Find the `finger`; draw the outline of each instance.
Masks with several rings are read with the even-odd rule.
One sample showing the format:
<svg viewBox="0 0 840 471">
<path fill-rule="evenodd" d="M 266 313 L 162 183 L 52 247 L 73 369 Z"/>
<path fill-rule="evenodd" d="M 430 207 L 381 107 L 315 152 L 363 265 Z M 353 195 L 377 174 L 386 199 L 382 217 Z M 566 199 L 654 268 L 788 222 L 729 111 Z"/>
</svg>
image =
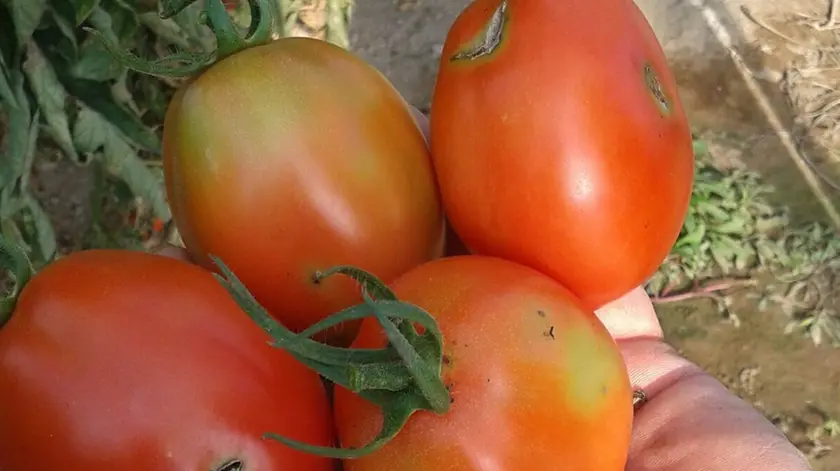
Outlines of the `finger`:
<svg viewBox="0 0 840 471">
<path fill-rule="evenodd" d="M 414 106 L 410 106 L 410 110 L 415 123 L 422 133 L 428 146 L 429 138 L 429 121 L 427 117 L 420 111 Z"/>
<path fill-rule="evenodd" d="M 728 391 L 723 385 L 677 353 L 663 341 L 663 334 L 651 301 L 643 289 L 639 288 L 598 310 L 596 314 L 615 338 L 625 361 L 632 386 L 645 392 L 648 401 L 638 410 L 634 419 L 634 431 L 626 471 L 727 471 L 735 469 L 742 471 L 809 471 L 807 461 L 780 431 L 749 405 Z"/>
<path fill-rule="evenodd" d="M 643 288 L 636 288 L 624 296 L 598 309 L 595 313 L 616 341 L 624 359 L 632 386 L 636 390 L 641 389 L 650 400 L 663 389 L 698 371 L 690 362 L 672 353 L 671 349 L 663 340 L 663 332 L 649 297 Z"/>
<path fill-rule="evenodd" d="M 163 256 L 178 259 L 183 261 L 192 262 L 187 252 L 184 248 L 172 245 L 167 244 L 153 251 L 152 253 Z"/>
<path fill-rule="evenodd" d="M 663 333 L 654 309 L 649 297 L 643 288 L 636 288 L 624 296 L 598 309 L 595 313 L 616 340 L 638 338 L 663 338 Z"/>
<path fill-rule="evenodd" d="M 656 385 L 655 396 L 638 410 L 634 419 L 633 434 L 626 471 L 807 471 L 811 469 L 803 456 L 778 429 L 748 404 L 731 393 L 719 382 L 665 347 L 662 342 L 658 347 L 649 346 L 648 355 L 657 347 L 660 352 L 645 359 L 644 347 L 637 352 L 627 352 L 630 363 L 637 365 L 646 363 L 652 367 L 670 371 Z"/>
</svg>

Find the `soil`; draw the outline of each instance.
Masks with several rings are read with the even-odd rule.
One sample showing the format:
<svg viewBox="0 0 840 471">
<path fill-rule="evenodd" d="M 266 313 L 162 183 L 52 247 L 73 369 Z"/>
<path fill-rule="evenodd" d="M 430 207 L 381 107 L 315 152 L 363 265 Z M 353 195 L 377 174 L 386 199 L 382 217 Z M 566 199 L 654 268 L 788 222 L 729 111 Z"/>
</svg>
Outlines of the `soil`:
<svg viewBox="0 0 840 471">
<path fill-rule="evenodd" d="M 758 86 L 787 132 L 797 131 L 795 120 L 798 110 L 791 108 L 778 77 L 793 60 L 788 42 L 737 15 L 737 6 L 697 0 L 639 0 L 639 4 L 653 24 L 670 59 L 693 125 L 721 165 L 741 165 L 756 171 L 779 190 L 775 202 L 788 205 L 797 221 L 826 220 L 825 213 L 802 177 L 777 131 L 733 60 L 734 49 L 757 80 Z M 788 320 L 780 310 L 758 311 L 754 302 L 742 295 L 732 299 L 741 321 L 739 328 L 722 318 L 713 304 L 701 300 L 657 306 L 669 342 L 761 411 L 788 434 L 790 440 L 811 456 L 815 471 L 840 471 L 840 446 L 840 437 L 822 437 L 818 434 L 831 419 L 840 419 L 840 349 L 817 347 L 805 337 L 783 333 Z M 463 0 L 381 0 L 357 2 L 350 37 L 355 50 L 382 71 L 414 106 L 427 111 L 440 52 L 448 27 L 467 2 Z M 78 246 L 85 224 L 91 178 L 88 171 L 59 162 L 39 167 L 38 182 L 58 232 L 66 247 Z M 738 2 L 755 7 L 753 14 L 765 14 L 767 4 L 786 3 L 787 12 L 775 12 L 775 25 L 791 34 L 798 26 L 791 18 L 798 10 L 816 17 L 825 13 L 827 1 L 810 0 L 786 2 Z M 721 25 L 728 26 L 735 46 L 731 51 L 720 45 L 710 33 L 699 10 L 691 5 L 703 5 L 718 13 Z M 826 150 L 812 142 L 814 135 L 799 132 L 798 143 L 817 154 Z M 832 173 L 830 158 L 812 154 L 813 160 Z"/>
</svg>

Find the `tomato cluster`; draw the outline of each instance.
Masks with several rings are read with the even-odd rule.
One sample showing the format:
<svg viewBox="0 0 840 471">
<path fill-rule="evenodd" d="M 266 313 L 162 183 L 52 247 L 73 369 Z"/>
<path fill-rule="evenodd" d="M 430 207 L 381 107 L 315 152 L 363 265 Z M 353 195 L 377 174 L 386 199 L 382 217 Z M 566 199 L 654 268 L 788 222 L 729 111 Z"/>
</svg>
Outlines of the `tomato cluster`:
<svg viewBox="0 0 840 471">
<path fill-rule="evenodd" d="M 661 48 L 641 13 L 631 0 L 476 0 L 454 22 L 446 39 L 433 96 L 428 146 L 410 107 L 379 72 L 348 51 L 318 40 L 291 37 L 242 46 L 188 80 L 169 104 L 164 127 L 163 163 L 167 197 L 191 262 L 124 250 L 93 250 L 73 254 L 50 264 L 28 281 L 26 261 L 0 238 L 0 261 L 14 272 L 20 290 L 0 305 L 6 321 L 0 335 L 0 470 L 26 471 L 110 469 L 117 471 L 331 471 L 339 458 L 345 471 L 489 471 L 494 470 L 623 471 L 627 457 L 633 416 L 631 385 L 617 345 L 592 311 L 636 287 L 654 272 L 676 239 L 688 206 L 694 160 L 686 117 Z"/>
</svg>

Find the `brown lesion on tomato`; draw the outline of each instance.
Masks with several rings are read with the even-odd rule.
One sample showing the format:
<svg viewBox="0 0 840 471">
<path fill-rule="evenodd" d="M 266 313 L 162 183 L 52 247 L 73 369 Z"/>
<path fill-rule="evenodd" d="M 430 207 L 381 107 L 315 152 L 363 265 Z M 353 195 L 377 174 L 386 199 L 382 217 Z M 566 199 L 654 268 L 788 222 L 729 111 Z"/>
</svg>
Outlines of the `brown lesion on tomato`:
<svg viewBox="0 0 840 471">
<path fill-rule="evenodd" d="M 449 58 L 452 62 L 464 60 L 472 61 L 485 56 L 492 55 L 501 44 L 505 27 L 507 20 L 507 14 L 508 0 L 502 0 L 493 13 L 490 19 L 481 32 L 474 37 L 469 43 L 463 46 L 454 54 Z"/>
<path fill-rule="evenodd" d="M 656 72 L 650 64 L 645 64 L 643 72 L 645 85 L 652 98 L 662 114 L 666 116 L 670 114 L 671 110 L 671 101 L 665 93 L 662 87 Z"/>
<path fill-rule="evenodd" d="M 547 338 L 554 340 L 556 339 L 555 334 L 555 328 L 554 326 L 550 326 L 548 330 L 544 332 L 545 333 L 543 335 Z"/>
<path fill-rule="evenodd" d="M 243 461 L 239 459 L 232 459 L 227 461 L 218 467 L 213 470 L 215 471 L 243 471 L 246 469 Z"/>
</svg>

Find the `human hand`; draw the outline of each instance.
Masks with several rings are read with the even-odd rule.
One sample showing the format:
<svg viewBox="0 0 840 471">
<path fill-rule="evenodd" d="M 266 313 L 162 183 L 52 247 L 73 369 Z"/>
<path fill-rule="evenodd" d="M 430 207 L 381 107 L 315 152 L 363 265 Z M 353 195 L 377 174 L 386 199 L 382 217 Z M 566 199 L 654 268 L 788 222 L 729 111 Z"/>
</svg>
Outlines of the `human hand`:
<svg viewBox="0 0 840 471">
<path fill-rule="evenodd" d="M 639 288 L 598 310 L 596 314 L 615 339 L 623 355 L 634 390 L 643 390 L 647 400 L 635 413 L 632 442 L 626 471 L 807 471 L 812 470 L 804 457 L 779 430 L 753 408 L 729 392 L 722 384 L 682 357 L 666 344 L 651 301 L 643 289 Z"/>
</svg>

